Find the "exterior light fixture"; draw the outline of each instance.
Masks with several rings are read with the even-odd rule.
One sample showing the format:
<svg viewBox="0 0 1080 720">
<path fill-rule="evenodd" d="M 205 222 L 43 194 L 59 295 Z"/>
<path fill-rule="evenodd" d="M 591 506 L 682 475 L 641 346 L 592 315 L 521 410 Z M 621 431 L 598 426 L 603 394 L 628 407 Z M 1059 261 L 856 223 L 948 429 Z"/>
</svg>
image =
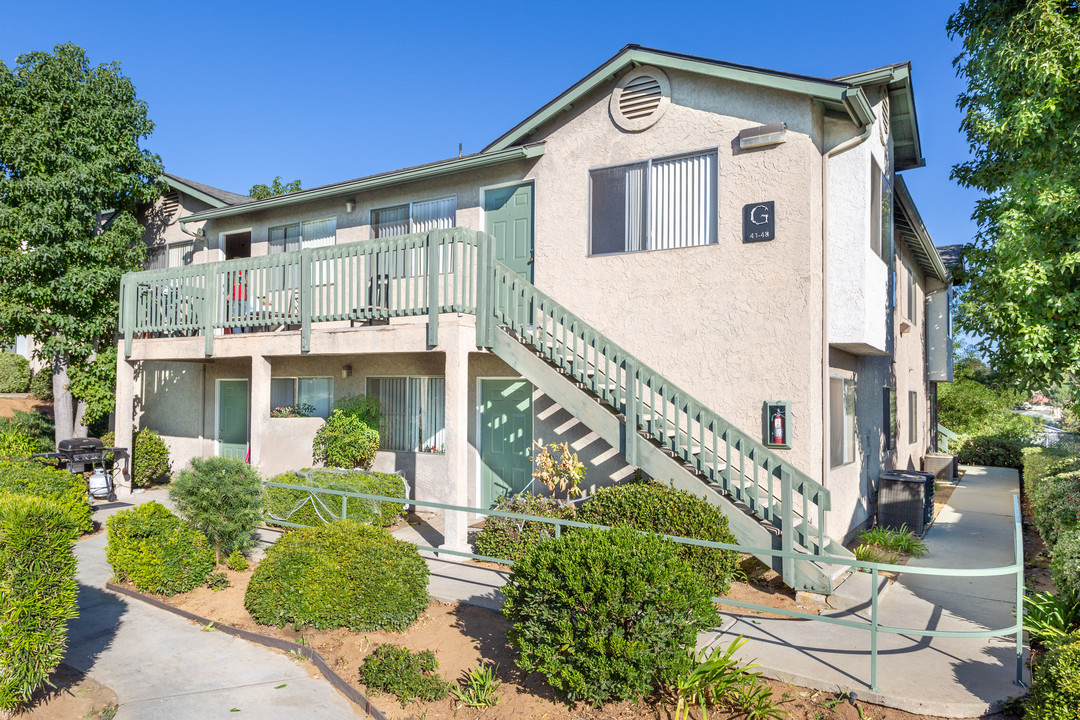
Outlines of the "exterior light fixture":
<svg viewBox="0 0 1080 720">
<path fill-rule="evenodd" d="M 352 365 L 344 365 L 341 370 L 341 376 L 343 379 L 352 376 Z"/>
<path fill-rule="evenodd" d="M 786 123 L 780 122 L 745 129 L 739 132 L 738 136 L 739 148 L 743 150 L 784 143 L 786 133 Z"/>
<path fill-rule="evenodd" d="M 355 211 L 356 204 L 354 199 L 350 199 L 345 201 L 345 208 L 347 213 L 351 213 Z"/>
</svg>

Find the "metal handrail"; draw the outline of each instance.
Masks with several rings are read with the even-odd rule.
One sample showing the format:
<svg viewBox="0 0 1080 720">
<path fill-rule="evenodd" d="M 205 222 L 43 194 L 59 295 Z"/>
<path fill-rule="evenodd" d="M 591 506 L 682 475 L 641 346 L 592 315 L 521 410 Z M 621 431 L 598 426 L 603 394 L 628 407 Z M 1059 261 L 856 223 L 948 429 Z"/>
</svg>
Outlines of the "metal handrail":
<svg viewBox="0 0 1080 720">
<path fill-rule="evenodd" d="M 1011 565 L 988 568 L 938 568 L 898 565 L 768 548 L 757 548 L 669 535 L 661 535 L 666 539 L 677 543 L 745 553 L 819 562 L 867 570 L 872 573 L 871 619 L 869 623 L 817 615 L 717 597 L 711 598 L 714 602 L 750 610 L 762 611 L 841 626 L 869 630 L 871 634 L 871 690 L 878 691 L 878 633 L 907 635 L 917 637 L 980 638 L 1015 636 L 1016 656 L 1016 685 L 1023 685 L 1023 627 L 1024 601 L 1022 528 L 1019 498 L 1014 495 L 1014 561 Z M 905 573 L 930 576 L 973 577 L 1016 576 L 1016 590 L 1015 623 L 1005 628 L 967 631 L 948 631 L 887 626 L 879 624 L 879 572 Z M 262 485 L 319 494 L 335 495 L 342 497 L 342 520 L 347 516 L 347 501 L 351 498 L 418 506 L 447 511 L 469 513 L 550 524 L 555 526 L 554 536 L 559 538 L 563 527 L 605 529 L 611 527 L 571 520 L 419 500 L 263 481 Z M 509 565 L 515 564 L 512 560 L 417 544 L 417 549 Z M 273 524 L 299 528 L 307 526 L 270 519 Z"/>
</svg>

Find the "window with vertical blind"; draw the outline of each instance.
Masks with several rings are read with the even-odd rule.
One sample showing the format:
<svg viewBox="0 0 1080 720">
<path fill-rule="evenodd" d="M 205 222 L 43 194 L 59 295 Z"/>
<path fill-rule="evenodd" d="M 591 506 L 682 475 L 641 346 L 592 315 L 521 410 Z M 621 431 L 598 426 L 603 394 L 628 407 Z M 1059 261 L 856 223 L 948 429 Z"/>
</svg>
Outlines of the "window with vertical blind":
<svg viewBox="0 0 1080 720">
<path fill-rule="evenodd" d="M 918 393 L 915 391 L 909 391 L 908 396 L 908 408 L 909 422 L 908 443 L 914 443 L 918 441 Z"/>
<path fill-rule="evenodd" d="M 884 387 L 882 396 L 883 404 L 883 424 L 884 446 L 885 451 L 895 449 L 898 437 L 898 421 L 896 389 L 891 387 Z"/>
<path fill-rule="evenodd" d="M 149 270 L 180 267 L 193 264 L 194 246 L 193 240 L 173 244 L 148 247 L 147 258 L 143 268 Z"/>
<path fill-rule="evenodd" d="M 309 405 L 314 409 L 310 413 L 311 417 L 328 417 L 333 398 L 333 379 L 329 377 L 276 377 L 271 379 L 271 410 L 300 405 Z"/>
<path fill-rule="evenodd" d="M 382 424 L 380 428 L 380 450 L 412 452 L 445 452 L 445 379 L 441 377 L 372 377 L 367 380 L 367 395 L 378 398 Z"/>
<path fill-rule="evenodd" d="M 717 242 L 717 152 L 709 151 L 590 170 L 590 255 L 600 255 L 709 245 Z"/>
<path fill-rule="evenodd" d="M 373 239 L 384 238 L 456 227 L 456 195 L 422 202 L 409 203 L 371 210 L 371 230 Z M 396 278 L 417 276 L 424 273 L 425 256 L 421 249 L 401 250 L 384 259 L 388 266 L 381 269 L 381 274 Z M 452 256 L 444 259 L 441 253 L 448 249 L 443 246 L 440 250 L 440 272 L 452 271 Z"/>
<path fill-rule="evenodd" d="M 331 246 L 336 244 L 336 218 L 324 218 L 268 228 L 269 253 L 292 252 L 312 248 Z M 277 286 L 271 289 L 297 288 L 300 286 L 299 265 L 280 268 L 278 272 Z M 327 263 L 317 263 L 313 268 L 312 282 L 318 284 L 325 282 L 324 278 L 329 278 L 329 268 L 321 267 Z"/>
</svg>

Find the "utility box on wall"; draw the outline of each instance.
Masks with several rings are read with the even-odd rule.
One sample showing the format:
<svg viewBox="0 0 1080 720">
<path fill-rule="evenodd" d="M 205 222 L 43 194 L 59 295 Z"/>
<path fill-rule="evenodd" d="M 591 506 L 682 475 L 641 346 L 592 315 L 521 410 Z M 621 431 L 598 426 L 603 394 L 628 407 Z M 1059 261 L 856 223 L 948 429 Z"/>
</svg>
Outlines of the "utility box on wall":
<svg viewBox="0 0 1080 720">
<path fill-rule="evenodd" d="M 764 443 L 767 447 L 787 449 L 791 447 L 792 428 L 791 423 L 791 401 L 767 401 L 764 405 Z"/>
</svg>

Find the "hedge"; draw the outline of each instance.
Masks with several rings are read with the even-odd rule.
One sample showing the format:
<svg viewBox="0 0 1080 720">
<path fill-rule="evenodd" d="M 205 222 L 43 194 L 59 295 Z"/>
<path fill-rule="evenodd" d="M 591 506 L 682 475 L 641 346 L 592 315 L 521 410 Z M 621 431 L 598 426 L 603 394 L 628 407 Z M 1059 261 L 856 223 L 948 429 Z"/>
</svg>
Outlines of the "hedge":
<svg viewBox="0 0 1080 720">
<path fill-rule="evenodd" d="M 404 479 L 399 475 L 370 471 L 335 469 L 306 469 L 281 474 L 271 478 L 271 482 L 391 497 L 406 498 Z M 278 519 L 305 526 L 316 526 L 333 522 L 340 518 L 342 497 L 267 486 L 265 490 L 265 506 L 269 525 Z M 404 505 L 387 501 L 382 502 L 349 497 L 347 504 L 347 518 L 363 524 L 370 524 L 387 527 L 405 515 Z"/>
<path fill-rule="evenodd" d="M 130 580 L 140 591 L 171 595 L 191 590 L 205 583 L 215 565 L 214 552 L 205 535 L 154 500 L 131 509 L 119 512 L 108 518 L 106 557 L 119 581 Z"/>
<path fill-rule="evenodd" d="M 55 427 L 52 418 L 40 412 L 34 410 L 27 412 L 14 409 L 12 417 L 0 418 L 0 443 L 8 443 L 0 446 L 0 456 L 24 457 L 34 453 L 50 452 L 54 450 Z"/>
<path fill-rule="evenodd" d="M 254 571 L 245 595 L 245 608 L 259 624 L 280 627 L 293 622 L 323 629 L 344 627 L 356 632 L 381 630 L 404 631 L 418 619 L 428 604 L 428 567 L 413 544 L 395 539 L 384 529 L 345 520 L 328 525 L 303 529 L 287 534 L 268 549 L 264 558 Z"/>
<path fill-rule="evenodd" d="M 1024 464 L 1023 449 L 1026 443 L 1014 437 L 1004 436 L 977 436 L 961 438 L 956 453 L 960 464 L 1013 468 L 1021 470 Z"/>
<path fill-rule="evenodd" d="M 129 459 L 132 487 L 149 487 L 156 482 L 168 481 L 171 471 L 170 456 L 168 447 L 158 434 L 150 429 L 142 429 L 135 432 L 133 438 L 133 450 Z M 110 447 L 115 445 L 114 433 L 108 432 L 101 438 L 104 445 Z"/>
<path fill-rule="evenodd" d="M 1051 565 L 1052 576 L 1059 593 L 1065 597 L 1075 599 L 1080 599 L 1080 528 L 1074 528 L 1063 533 L 1058 539 L 1051 551 L 1052 558 Z"/>
<path fill-rule="evenodd" d="M 27 391 L 29 386 L 31 377 L 28 360 L 21 355 L 7 351 L 0 351 L 0 393 L 22 393 Z"/>
<path fill-rule="evenodd" d="M 481 531 L 477 535 L 475 543 L 477 554 L 516 561 L 540 540 L 555 536 L 555 526 L 547 523 L 494 516 L 488 516 Z M 576 507 L 562 504 L 554 498 L 528 493 L 516 495 L 504 495 L 499 498 L 494 509 L 501 511 L 570 520 L 576 519 Z"/>
<path fill-rule="evenodd" d="M 44 686 L 49 676 L 64 657 L 67 639 L 67 621 L 77 617 L 76 561 L 72 547 L 77 532 L 72 526 L 69 510 L 50 498 L 0 493 L 0 710 L 12 710 L 28 701 L 35 690 Z"/>
<path fill-rule="evenodd" d="M 1031 497 L 1034 523 L 1047 547 L 1052 549 L 1062 535 L 1080 526 L 1080 471 L 1072 471 L 1049 476 L 1040 480 L 1031 493 Z"/>
<path fill-rule="evenodd" d="M 53 378 L 51 368 L 42 368 L 33 374 L 29 387 L 29 391 L 33 397 L 43 401 L 49 402 L 53 402 Z"/>
<path fill-rule="evenodd" d="M 1031 493 L 1043 478 L 1069 471 L 1080 470 L 1080 457 L 1076 456 L 1051 448 L 1032 446 L 1023 449 L 1023 476 L 1026 492 Z"/>
<path fill-rule="evenodd" d="M 1080 632 L 1067 637 L 1056 643 L 1033 665 L 1031 694 L 1025 702 L 1026 720 L 1063 720 L 1077 717 L 1080 712 Z"/>
<path fill-rule="evenodd" d="M 58 503 L 68 515 L 71 529 L 77 534 L 93 532 L 92 510 L 87 497 L 87 483 L 83 476 L 54 468 L 35 461 L 0 461 L 0 493 L 17 493 L 31 495 L 50 499 Z"/>
</svg>

